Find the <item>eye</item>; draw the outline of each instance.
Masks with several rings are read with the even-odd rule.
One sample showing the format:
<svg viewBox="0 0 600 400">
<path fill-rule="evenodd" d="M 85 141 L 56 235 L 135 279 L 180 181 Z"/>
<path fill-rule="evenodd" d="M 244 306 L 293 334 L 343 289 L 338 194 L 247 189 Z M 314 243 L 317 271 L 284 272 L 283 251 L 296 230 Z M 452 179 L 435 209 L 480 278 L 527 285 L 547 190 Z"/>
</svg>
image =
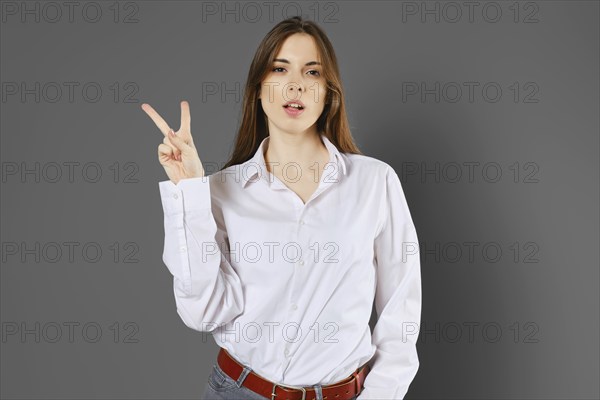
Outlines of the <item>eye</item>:
<svg viewBox="0 0 600 400">
<path fill-rule="evenodd" d="M 317 70 L 311 70 L 308 72 L 313 72 L 317 73 L 312 75 L 316 76 L 320 76 L 321 75 L 319 71 Z"/>
<path fill-rule="evenodd" d="M 271 70 L 274 72 L 279 72 L 277 71 L 275 70 L 281 69 L 285 69 L 282 67 L 275 67 Z"/>
</svg>

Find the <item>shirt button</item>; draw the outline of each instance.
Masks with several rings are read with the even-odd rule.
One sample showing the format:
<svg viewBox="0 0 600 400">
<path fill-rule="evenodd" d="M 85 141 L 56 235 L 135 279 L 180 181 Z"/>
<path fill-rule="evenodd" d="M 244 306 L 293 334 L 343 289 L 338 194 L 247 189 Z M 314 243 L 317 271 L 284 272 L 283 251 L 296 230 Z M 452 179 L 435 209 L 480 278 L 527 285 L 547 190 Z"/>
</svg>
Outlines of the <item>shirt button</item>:
<svg viewBox="0 0 600 400">
<path fill-rule="evenodd" d="M 185 246 L 181 246 L 180 248 L 180 252 L 185 252 L 187 249 L 187 247 Z"/>
<path fill-rule="evenodd" d="M 177 194 L 173 194 L 173 198 L 176 199 L 178 199 L 178 195 Z"/>
<path fill-rule="evenodd" d="M 297 310 L 298 306 L 295 304 L 293 304 L 292 307 L 293 310 Z"/>
<path fill-rule="evenodd" d="M 300 260 L 298 264 L 300 265 L 304 265 L 304 261 L 302 260 Z"/>
<path fill-rule="evenodd" d="M 285 349 L 284 354 L 287 358 L 289 355 L 289 350 L 287 349 Z"/>
<path fill-rule="evenodd" d="M 304 225 L 305 224 L 304 220 L 300 220 L 300 225 Z"/>
</svg>

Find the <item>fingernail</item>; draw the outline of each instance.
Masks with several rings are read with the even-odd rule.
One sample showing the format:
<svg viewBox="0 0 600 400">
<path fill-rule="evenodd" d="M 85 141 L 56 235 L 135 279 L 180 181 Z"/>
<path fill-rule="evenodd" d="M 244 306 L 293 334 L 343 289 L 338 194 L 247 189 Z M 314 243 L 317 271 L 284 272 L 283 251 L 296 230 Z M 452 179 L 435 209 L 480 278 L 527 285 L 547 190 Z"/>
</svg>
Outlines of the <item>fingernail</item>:
<svg viewBox="0 0 600 400">
<path fill-rule="evenodd" d="M 169 131 L 169 135 L 171 136 L 175 136 L 174 132 L 171 128 Z"/>
</svg>

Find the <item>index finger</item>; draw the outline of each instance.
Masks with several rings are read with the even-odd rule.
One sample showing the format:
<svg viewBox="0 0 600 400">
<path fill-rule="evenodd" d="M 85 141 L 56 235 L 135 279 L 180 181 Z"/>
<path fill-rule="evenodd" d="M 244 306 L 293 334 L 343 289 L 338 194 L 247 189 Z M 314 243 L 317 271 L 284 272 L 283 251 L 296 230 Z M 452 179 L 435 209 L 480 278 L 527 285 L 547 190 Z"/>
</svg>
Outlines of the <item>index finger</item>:
<svg viewBox="0 0 600 400">
<path fill-rule="evenodd" d="M 191 120 L 189 104 L 187 101 L 182 101 L 181 104 L 181 122 L 180 129 L 184 130 L 186 132 L 190 132 L 191 134 Z"/>
<path fill-rule="evenodd" d="M 161 131 L 165 137 L 168 137 L 168 133 L 170 129 L 169 125 L 166 122 L 149 104 L 144 103 L 141 107 L 150 117 Z"/>
</svg>

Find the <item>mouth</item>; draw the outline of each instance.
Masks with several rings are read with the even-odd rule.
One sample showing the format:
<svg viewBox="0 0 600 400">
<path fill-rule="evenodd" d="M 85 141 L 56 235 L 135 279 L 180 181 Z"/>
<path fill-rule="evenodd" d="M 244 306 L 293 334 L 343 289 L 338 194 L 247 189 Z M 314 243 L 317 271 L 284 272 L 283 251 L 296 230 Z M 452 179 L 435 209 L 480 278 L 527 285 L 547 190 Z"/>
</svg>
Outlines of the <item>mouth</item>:
<svg viewBox="0 0 600 400">
<path fill-rule="evenodd" d="M 296 101 L 293 101 L 286 103 L 283 107 L 287 114 L 291 116 L 295 116 L 299 115 L 303 112 L 305 107 L 304 106 L 301 102 Z"/>
<path fill-rule="evenodd" d="M 288 108 L 293 108 L 304 109 L 305 107 L 305 106 L 301 101 L 297 100 L 293 100 L 286 102 L 283 106 L 283 107 Z"/>
</svg>

